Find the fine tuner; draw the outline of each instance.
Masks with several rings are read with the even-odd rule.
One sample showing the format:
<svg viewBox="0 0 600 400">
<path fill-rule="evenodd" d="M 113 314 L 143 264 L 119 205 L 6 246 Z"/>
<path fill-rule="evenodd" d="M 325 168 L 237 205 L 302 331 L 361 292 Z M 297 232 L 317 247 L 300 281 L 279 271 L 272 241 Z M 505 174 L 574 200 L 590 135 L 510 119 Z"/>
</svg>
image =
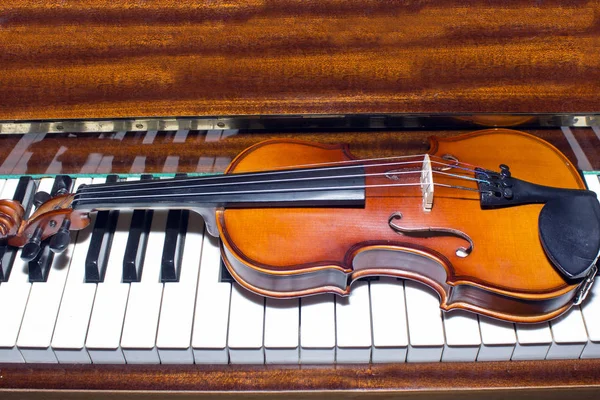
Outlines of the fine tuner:
<svg viewBox="0 0 600 400">
<path fill-rule="evenodd" d="M 600 205 L 594 193 L 586 189 L 578 173 L 563 154 L 543 140 L 518 131 L 500 129 L 477 132 L 448 139 L 432 139 L 428 154 L 360 160 L 353 157 L 346 146 L 333 146 L 289 140 L 270 140 L 248 148 L 235 158 L 224 175 L 82 185 L 72 194 L 70 178 L 58 179 L 51 193 L 37 193 L 33 202 L 37 208 L 28 219 L 18 201 L 0 200 L 0 234 L 11 246 L 22 247 L 21 256 L 26 262 L 35 259 L 46 239 L 52 252 L 62 252 L 69 246 L 71 231 L 85 228 L 90 223 L 89 213 L 102 210 L 162 209 L 187 209 L 203 215 L 208 233 L 221 238 L 222 257 L 232 276 L 245 288 L 265 296 L 285 298 L 327 293 L 347 295 L 354 280 L 368 276 L 390 276 L 415 280 L 432 287 L 439 294 L 442 310 L 462 309 L 513 322 L 540 322 L 556 317 L 583 300 L 594 279 L 600 247 Z"/>
</svg>

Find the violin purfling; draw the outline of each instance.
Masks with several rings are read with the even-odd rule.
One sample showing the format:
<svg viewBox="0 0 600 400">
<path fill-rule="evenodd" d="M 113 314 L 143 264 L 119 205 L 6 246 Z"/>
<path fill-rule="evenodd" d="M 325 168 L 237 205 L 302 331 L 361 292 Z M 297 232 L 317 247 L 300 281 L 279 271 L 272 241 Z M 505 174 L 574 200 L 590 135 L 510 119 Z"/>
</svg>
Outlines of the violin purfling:
<svg viewBox="0 0 600 400">
<path fill-rule="evenodd" d="M 600 252 L 600 204 L 595 193 L 587 190 L 576 168 L 555 147 L 536 137 L 508 129 L 490 129 L 445 139 L 430 138 L 430 152 L 421 155 L 363 160 L 354 159 L 349 148 L 288 140 L 271 140 L 249 147 L 235 158 L 224 175 L 113 183 L 80 186 L 76 192 L 58 195 L 45 202 L 27 219 L 20 204 L 9 200 L 0 200 L 0 234 L 13 246 L 23 247 L 22 258 L 34 259 L 43 240 L 49 240 L 51 248 L 58 252 L 69 246 L 69 231 L 82 229 L 89 224 L 89 212 L 104 210 L 165 209 L 188 209 L 203 215 L 209 233 L 220 238 L 223 261 L 239 285 L 264 296 L 286 298 L 329 293 L 348 296 L 353 282 L 362 277 L 389 276 L 419 281 L 437 292 L 442 310 L 461 309 L 508 321 L 530 323 L 553 319 L 584 299 L 597 271 L 596 263 Z"/>
</svg>

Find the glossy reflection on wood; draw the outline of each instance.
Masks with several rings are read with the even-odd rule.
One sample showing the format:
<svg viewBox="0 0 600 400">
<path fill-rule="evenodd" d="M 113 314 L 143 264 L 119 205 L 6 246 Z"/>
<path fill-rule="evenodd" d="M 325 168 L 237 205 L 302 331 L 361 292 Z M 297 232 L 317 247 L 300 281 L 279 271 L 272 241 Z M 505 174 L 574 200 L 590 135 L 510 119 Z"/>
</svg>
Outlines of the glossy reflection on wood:
<svg viewBox="0 0 600 400">
<path fill-rule="evenodd" d="M 509 3 L 496 1 L 394 2 L 315 0 L 300 2 L 286 0 L 197 2 L 192 0 L 161 0 L 152 2 L 88 0 L 57 5 L 56 1 L 10 0 L 0 4 L 2 19 L 0 65 L 0 119 L 100 118 L 105 117 L 315 113 L 424 112 L 536 112 L 597 111 L 600 86 L 600 31 L 597 16 L 600 6 L 598 0 L 579 0 L 537 3 L 523 0 Z"/>
<path fill-rule="evenodd" d="M 190 131 L 185 140 L 179 143 L 174 142 L 174 131 L 159 131 L 151 143 L 143 142 L 147 132 L 128 132 L 122 136 L 112 133 L 70 133 L 48 134 L 40 141 L 31 143 L 26 149 L 30 154 L 23 174 L 44 174 L 54 160 L 60 167 L 51 173 L 79 174 L 93 153 L 113 159 L 110 168 L 101 173 L 162 173 L 168 156 L 177 157 L 178 163 L 175 173 L 211 172 L 222 173 L 232 159 L 245 149 L 264 140 L 288 138 L 326 144 L 348 144 L 355 157 L 364 158 L 421 154 L 429 150 L 428 137 L 435 135 L 439 137 L 452 137 L 469 131 L 347 131 L 333 132 L 324 130 L 318 131 L 295 130 L 290 132 L 274 131 L 263 132 L 241 131 L 216 141 L 210 141 L 206 131 Z M 590 128 L 572 130 L 594 170 L 600 170 L 599 140 Z M 577 157 L 560 129 L 529 129 L 525 131 L 553 144 L 573 162 L 577 166 Z M 0 164 L 8 168 L 5 173 L 9 173 L 19 160 L 8 160 L 9 155 L 21 139 L 21 135 L 0 135 Z M 216 158 L 225 161 L 217 165 L 211 163 L 207 165 L 199 164 L 199 157 Z M 144 163 L 139 170 L 133 166 L 136 157 L 143 157 Z"/>
</svg>

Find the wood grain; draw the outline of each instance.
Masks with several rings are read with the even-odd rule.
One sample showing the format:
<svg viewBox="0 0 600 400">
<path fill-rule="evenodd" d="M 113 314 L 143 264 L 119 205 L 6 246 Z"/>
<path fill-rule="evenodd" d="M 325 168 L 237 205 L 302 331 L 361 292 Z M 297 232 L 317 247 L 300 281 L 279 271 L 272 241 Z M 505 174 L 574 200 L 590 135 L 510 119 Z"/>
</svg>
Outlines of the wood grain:
<svg viewBox="0 0 600 400">
<path fill-rule="evenodd" d="M 534 2 L 522 0 L 509 3 L 483 0 L 436 2 L 426 0 L 381 2 L 368 1 L 314 0 L 299 2 L 288 0 L 224 0 L 204 2 L 189 0 L 126 1 L 90 0 L 66 2 L 55 0 L 9 0 L 0 4 L 0 119 L 106 118 L 115 117 L 315 113 L 588 112 L 599 111 L 600 71 L 600 1 L 592 0 Z"/>
<path fill-rule="evenodd" d="M 447 392 L 480 389 L 542 389 L 552 387 L 572 388 L 576 386 L 598 388 L 600 380 L 600 361 L 596 360 L 525 362 L 431 363 L 413 363 L 389 365 L 304 366 L 184 366 L 163 365 L 153 366 L 59 365 L 0 365 L 0 389 L 20 388 L 53 390 L 92 390 L 115 391 L 120 390 L 147 391 L 229 391 L 252 392 L 281 391 L 350 391 L 375 390 Z"/>
</svg>

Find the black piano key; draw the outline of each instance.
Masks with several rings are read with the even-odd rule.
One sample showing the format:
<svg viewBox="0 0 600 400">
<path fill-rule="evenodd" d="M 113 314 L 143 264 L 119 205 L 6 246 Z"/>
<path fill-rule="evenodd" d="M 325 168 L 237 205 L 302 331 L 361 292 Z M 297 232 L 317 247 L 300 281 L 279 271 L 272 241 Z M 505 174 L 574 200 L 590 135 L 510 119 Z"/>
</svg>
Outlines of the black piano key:
<svg viewBox="0 0 600 400">
<path fill-rule="evenodd" d="M 224 282 L 233 283 L 235 282 L 234 278 L 233 278 L 222 260 L 221 261 L 220 266 L 220 271 L 219 282 Z"/>
<path fill-rule="evenodd" d="M 166 232 L 161 262 L 161 282 L 178 282 L 181 270 L 181 263 L 189 215 L 189 211 L 185 210 L 172 210 L 168 212 L 166 227 Z"/>
<path fill-rule="evenodd" d="M 85 283 L 98 283 L 103 281 L 108 259 L 108 253 L 111 246 L 119 215 L 118 211 L 99 211 L 96 216 L 96 220 L 92 231 L 92 235 L 85 263 Z M 117 175 L 109 175 L 106 180 L 109 184 L 118 181 Z"/>
<path fill-rule="evenodd" d="M 178 282 L 181 268 L 181 261 L 183 253 L 183 249 L 189 216 L 188 210 L 170 210 L 167 216 L 165 239 L 163 247 L 163 251 L 161 261 L 161 275 L 160 279 L 162 283 L 169 282 Z M 185 177 L 187 174 L 176 174 L 175 177 Z"/>
<path fill-rule="evenodd" d="M 36 183 L 32 178 L 27 176 L 19 177 L 19 181 L 14 195 L 13 200 L 20 202 L 24 209 L 26 215 L 28 215 L 30 211 L 33 204 L 32 200 L 34 195 L 36 191 Z"/>
<path fill-rule="evenodd" d="M 56 175 L 51 192 L 52 197 L 59 195 L 70 193 L 73 182 L 71 177 L 67 175 Z"/>
<path fill-rule="evenodd" d="M 123 261 L 123 283 L 140 282 L 142 272 L 148 236 L 151 228 L 153 214 L 153 210 L 135 210 L 133 213 Z M 146 174 L 141 176 L 141 180 L 147 180 L 152 179 L 152 176 Z"/>
<path fill-rule="evenodd" d="M 46 282 L 49 274 L 54 257 L 54 253 L 50 249 L 48 241 L 43 241 L 41 244 L 41 249 L 37 256 L 33 260 L 28 262 L 28 269 L 29 281 L 30 283 L 39 282 Z"/>
<path fill-rule="evenodd" d="M 25 211 L 25 215 L 28 215 L 31 208 L 33 196 L 36 188 L 35 181 L 30 177 L 25 176 L 20 178 L 14 195 L 13 196 L 13 200 L 20 202 Z M 16 258 L 17 248 L 8 245 L 5 239 L 4 241 L 0 241 L 0 282 L 4 282 L 8 281 L 10 274 Z"/>
</svg>

